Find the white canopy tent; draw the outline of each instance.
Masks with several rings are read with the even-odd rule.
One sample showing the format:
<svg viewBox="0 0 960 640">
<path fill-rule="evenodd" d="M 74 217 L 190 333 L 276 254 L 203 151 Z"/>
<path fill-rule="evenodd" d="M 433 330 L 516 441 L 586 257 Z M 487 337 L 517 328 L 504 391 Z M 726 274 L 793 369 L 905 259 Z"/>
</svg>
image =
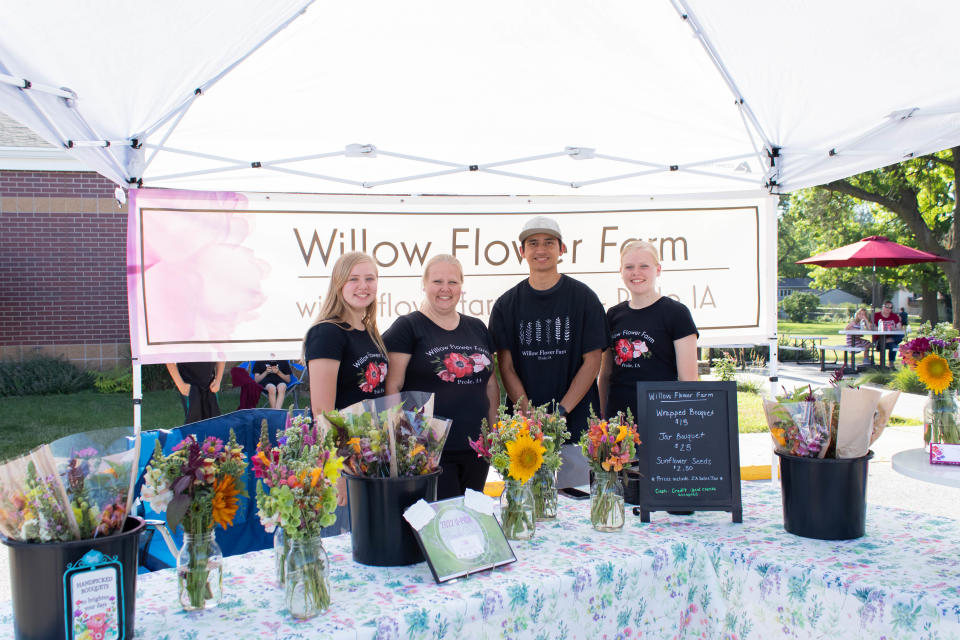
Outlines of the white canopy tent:
<svg viewBox="0 0 960 640">
<path fill-rule="evenodd" d="M 524 2 L 495 0 L 473 5 L 446 0 L 319 2 L 311 0 L 99 1 L 44 0 L 0 4 L 0 109 L 119 185 L 208 190 L 365 194 L 554 195 L 666 202 L 677 194 L 784 193 L 960 144 L 960 85 L 951 81 L 960 65 L 960 51 L 952 43 L 960 5 L 950 0 L 905 3 L 894 0 L 643 0 Z"/>
<path fill-rule="evenodd" d="M 636 195 L 766 189 L 775 193 L 813 185 L 960 143 L 960 85 L 949 80 L 960 66 L 960 52 L 951 42 L 960 6 L 948 0 L 911 3 L 876 1 L 667 0 L 539 3 L 494 0 L 475 6 L 446 1 L 314 3 L 309 0 L 233 0 L 142 2 L 58 2 L 6 3 L 0 8 L 0 108 L 119 184 L 200 189 L 358 193 L 396 193 Z"/>
</svg>

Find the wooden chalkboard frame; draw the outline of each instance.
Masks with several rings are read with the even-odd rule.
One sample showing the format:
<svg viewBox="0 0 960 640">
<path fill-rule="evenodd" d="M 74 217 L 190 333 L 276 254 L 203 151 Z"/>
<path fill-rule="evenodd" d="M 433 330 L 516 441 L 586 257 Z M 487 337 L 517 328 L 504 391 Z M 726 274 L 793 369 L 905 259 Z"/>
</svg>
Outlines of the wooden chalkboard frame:
<svg viewBox="0 0 960 640">
<path fill-rule="evenodd" d="M 730 500 L 704 500 L 698 503 L 688 500 L 671 502 L 667 499 L 656 499 L 652 497 L 651 484 L 647 476 L 641 474 L 639 492 L 639 506 L 633 509 L 635 515 L 640 515 L 642 523 L 650 523 L 650 512 L 657 511 L 731 511 L 733 523 L 742 523 L 742 511 L 740 466 L 739 459 L 739 436 L 737 402 L 737 391 L 735 382 L 709 381 L 686 382 L 673 381 L 669 382 L 637 382 L 637 410 L 636 420 L 641 441 L 650 443 L 652 436 L 648 431 L 649 423 L 647 419 L 648 401 L 648 391 L 703 391 L 724 392 L 726 396 L 726 433 L 728 468 L 727 478 L 730 484 Z M 653 448 L 645 448 L 648 456 L 652 454 Z M 647 470 L 651 466 L 648 459 Z"/>
</svg>

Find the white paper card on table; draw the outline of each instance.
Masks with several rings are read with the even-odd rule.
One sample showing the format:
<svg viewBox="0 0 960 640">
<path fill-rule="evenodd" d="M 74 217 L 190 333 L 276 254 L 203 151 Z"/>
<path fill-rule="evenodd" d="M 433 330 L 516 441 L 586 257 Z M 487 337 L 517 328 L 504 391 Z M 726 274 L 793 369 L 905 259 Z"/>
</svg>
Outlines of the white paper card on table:
<svg viewBox="0 0 960 640">
<path fill-rule="evenodd" d="M 960 465 L 960 444 L 936 443 L 930 443 L 929 458 L 930 464 L 949 465 Z"/>
<path fill-rule="evenodd" d="M 404 511 L 404 517 L 415 530 L 419 531 L 428 524 L 435 516 L 435 511 L 425 500 L 420 499 Z"/>
<path fill-rule="evenodd" d="M 495 510 L 495 501 L 489 496 L 483 493 L 468 488 L 464 494 L 464 506 L 477 512 L 487 515 L 493 515 Z"/>
</svg>

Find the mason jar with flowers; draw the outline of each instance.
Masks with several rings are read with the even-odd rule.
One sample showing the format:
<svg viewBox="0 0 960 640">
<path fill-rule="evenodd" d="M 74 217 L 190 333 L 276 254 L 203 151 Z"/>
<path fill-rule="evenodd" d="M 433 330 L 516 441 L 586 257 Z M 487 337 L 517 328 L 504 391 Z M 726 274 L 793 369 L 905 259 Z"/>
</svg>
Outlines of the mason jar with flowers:
<svg viewBox="0 0 960 640">
<path fill-rule="evenodd" d="M 282 572 L 285 603 L 291 616 L 298 619 L 308 619 L 328 609 L 331 602 L 328 559 L 321 540 L 321 530 L 335 522 L 336 488 L 344 460 L 324 444 L 318 425 L 306 414 L 291 419 L 289 425 L 278 437 L 276 446 L 271 445 L 266 424 L 263 424 L 256 454 L 252 460 L 255 475 L 258 479 L 256 493 L 259 517 L 268 534 L 281 527 L 286 543 L 280 547 L 285 550 L 284 557 L 277 559 L 284 566 Z"/>
<path fill-rule="evenodd" d="M 468 440 L 472 449 L 498 471 L 504 479 L 504 489 L 501 495 L 501 523 L 505 536 L 511 540 L 526 540 L 534 537 L 536 516 L 533 493 L 531 489 L 531 479 L 542 466 L 546 449 L 543 444 L 544 436 L 539 423 L 532 421 L 520 412 L 511 415 L 505 406 L 501 405 L 498 410 L 498 421 L 490 426 L 484 418 L 481 424 L 481 432 L 477 440 Z"/>
<path fill-rule="evenodd" d="M 960 444 L 960 414 L 958 410 L 957 391 L 960 386 L 960 332 L 948 323 L 941 323 L 933 327 L 928 323 L 922 323 L 914 338 L 901 344 L 899 349 L 903 362 L 915 372 L 928 391 L 928 400 L 924 410 L 924 441 L 926 446 L 931 443 Z"/>
<path fill-rule="evenodd" d="M 591 484 L 591 523 L 595 529 L 602 531 L 614 531 L 623 527 L 625 519 L 624 494 L 620 471 L 635 458 L 637 446 L 641 443 L 632 415 L 628 409 L 626 414 L 620 412 L 610 420 L 602 420 L 591 412 L 588 422 L 588 429 L 581 436 L 580 447 L 593 472 L 593 478 Z"/>
<path fill-rule="evenodd" d="M 247 495 L 243 481 L 247 464 L 246 458 L 231 429 L 228 443 L 211 436 L 200 442 L 191 434 L 177 444 L 169 455 L 164 456 L 158 442 L 145 474 L 145 481 L 141 496 L 156 512 L 166 511 L 167 523 L 171 530 L 182 524 L 184 532 L 184 541 L 177 558 L 178 589 L 181 606 L 186 610 L 195 610 L 219 604 L 222 596 L 222 553 L 214 535 L 214 525 L 218 524 L 225 529 L 232 524 L 238 507 L 237 497 Z"/>
</svg>

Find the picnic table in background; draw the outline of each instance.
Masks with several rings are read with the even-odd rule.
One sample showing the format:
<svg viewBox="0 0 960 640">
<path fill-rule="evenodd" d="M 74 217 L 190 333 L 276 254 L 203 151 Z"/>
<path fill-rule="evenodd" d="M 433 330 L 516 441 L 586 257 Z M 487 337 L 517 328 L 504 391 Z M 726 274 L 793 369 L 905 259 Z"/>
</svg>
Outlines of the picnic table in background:
<svg viewBox="0 0 960 640">
<path fill-rule="evenodd" d="M 905 330 L 886 330 L 848 329 L 838 330 L 838 334 L 847 335 L 856 335 L 876 337 L 897 336 L 905 336 Z M 885 359 L 886 355 L 886 348 L 876 348 L 879 352 L 879 367 L 882 369 L 886 367 Z"/>
<path fill-rule="evenodd" d="M 780 351 L 796 352 L 796 362 L 800 365 L 803 354 L 806 350 L 815 351 L 820 343 L 829 338 L 829 336 L 817 335 L 795 334 L 785 334 L 782 336 L 794 343 L 791 345 L 777 345 Z M 810 343 L 809 348 L 806 342 Z"/>
</svg>

